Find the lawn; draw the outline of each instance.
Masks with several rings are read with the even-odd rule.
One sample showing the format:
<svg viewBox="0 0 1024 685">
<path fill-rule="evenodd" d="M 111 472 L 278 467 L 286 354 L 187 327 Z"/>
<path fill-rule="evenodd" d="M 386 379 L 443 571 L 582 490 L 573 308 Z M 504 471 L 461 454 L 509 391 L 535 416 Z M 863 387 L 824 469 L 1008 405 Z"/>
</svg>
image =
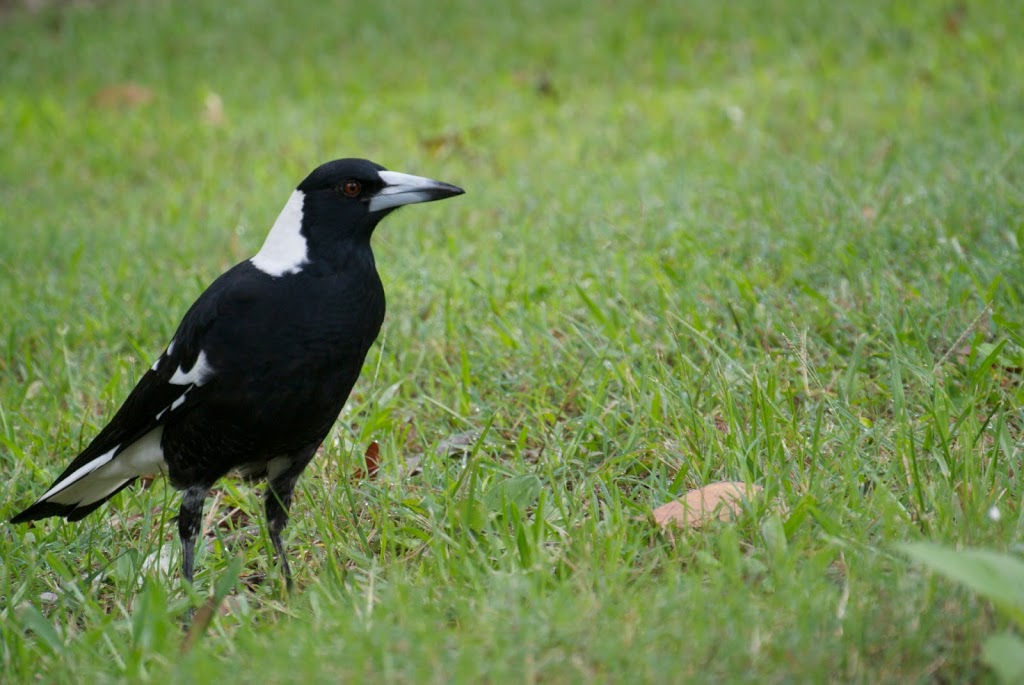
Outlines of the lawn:
<svg viewBox="0 0 1024 685">
<path fill-rule="evenodd" d="M 917 540 L 1021 554 L 1024 428 L 1024 23 L 1017 2 L 657 2 L 223 3 L 113 0 L 0 11 L 0 459 L 6 484 L 0 502 L 4 519 L 28 505 L 92 438 L 164 347 L 189 304 L 220 271 L 254 254 L 291 190 L 317 163 L 350 155 L 461 185 L 464 198 L 399 211 L 375 233 L 375 255 L 388 296 L 388 318 L 343 415 L 299 485 L 288 537 L 298 589 L 286 597 L 262 519 L 260 488 L 226 479 L 210 501 L 194 593 L 179 584 L 175 493 L 161 481 L 128 490 L 81 523 L 0 524 L 0 656 L 4 682 L 530 682 L 952 683 L 993 680 L 981 657 L 983 639 L 1012 625 L 993 605 L 907 559 L 900 545 Z M 691 489 L 725 479 L 764 487 L 734 520 L 695 529 L 659 530 L 649 512 Z M 205 632 L 183 647 L 186 609 L 203 604 L 214 587 L 227 594 Z M 382 462 L 375 479 L 360 471 L 374 441 Z"/>
</svg>

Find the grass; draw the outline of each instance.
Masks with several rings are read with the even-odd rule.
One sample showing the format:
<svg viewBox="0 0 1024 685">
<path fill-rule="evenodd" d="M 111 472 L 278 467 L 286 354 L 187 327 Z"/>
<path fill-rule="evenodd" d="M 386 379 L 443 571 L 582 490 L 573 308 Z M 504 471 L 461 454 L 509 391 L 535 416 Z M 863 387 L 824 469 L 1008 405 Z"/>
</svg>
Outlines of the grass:
<svg viewBox="0 0 1024 685">
<path fill-rule="evenodd" d="M 115 1 L 0 14 L 0 463 L 8 481 L 0 510 L 7 517 L 29 503 L 101 427 L 168 339 L 187 306 L 220 271 L 254 253 L 291 188 L 318 162 L 353 154 L 465 186 L 465 198 L 401 212 L 382 225 L 374 243 L 390 306 L 384 330 L 340 422 L 300 485 L 288 536 L 300 591 L 284 598 L 254 489 L 228 480 L 210 510 L 195 597 L 179 586 L 174 494 L 161 482 L 126 492 L 83 523 L 0 527 L 0 652 L 5 682 L 333 682 L 969 682 L 994 678 L 979 661 L 983 637 L 1010 625 L 986 602 L 912 565 L 896 547 L 916 539 L 1020 553 L 1024 262 L 1024 49 L 1017 3 L 795 3 L 519 3 L 513 8 L 466 2 L 278 5 Z M 720 479 L 756 482 L 769 496 L 732 522 L 697 531 L 660 532 L 647 519 L 650 510 L 694 487 Z M 234 590 L 206 634 L 181 656 L 183 611 L 217 583 Z M 384 466 L 375 481 L 355 474 L 371 441 L 378 441 Z"/>
</svg>

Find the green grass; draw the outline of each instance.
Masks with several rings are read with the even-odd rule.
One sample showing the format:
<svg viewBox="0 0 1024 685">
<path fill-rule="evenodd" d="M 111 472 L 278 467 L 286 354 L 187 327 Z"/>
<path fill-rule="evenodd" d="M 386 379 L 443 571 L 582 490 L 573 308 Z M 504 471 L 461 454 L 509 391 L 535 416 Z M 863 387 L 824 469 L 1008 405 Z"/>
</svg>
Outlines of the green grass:
<svg viewBox="0 0 1024 685">
<path fill-rule="evenodd" d="M 922 539 L 1020 553 L 1024 341 L 1024 47 L 1019 6 L 1010 0 L 969 4 L 961 16 L 951 3 L 648 2 L 414 3 L 239 3 L 115 2 L 0 15 L 0 463 L 7 480 L 0 511 L 6 517 L 28 504 L 101 427 L 169 338 L 188 305 L 219 272 L 254 253 L 291 189 L 316 163 L 352 154 L 462 185 L 465 198 L 399 212 L 378 230 L 374 246 L 390 304 L 384 331 L 324 452 L 301 479 L 288 536 L 300 591 L 285 599 L 253 488 L 227 480 L 220 493 L 208 532 L 193 597 L 179 586 L 174 493 L 162 483 L 129 491 L 80 524 L 0 525 L 0 656 L 5 682 L 716 682 L 969 682 L 993 678 L 979 660 L 983 638 L 1010 625 L 985 601 L 909 563 L 897 545 Z M 691 488 L 722 479 L 759 483 L 770 497 L 730 523 L 667 535 L 648 522 L 648 511 Z M 202 639 L 181 657 L 183 611 L 219 582 L 229 582 L 239 554 L 242 581 Z M 375 482 L 351 478 L 371 440 L 379 441 L 384 470 Z M 150 91 L 148 102 L 119 104 L 107 88 L 131 81 Z M 437 446 L 473 437 L 467 458 L 450 460 Z M 222 101 L 224 120 L 210 122 L 207 102 Z M 409 478 L 401 466 L 420 458 L 423 474 Z"/>
</svg>

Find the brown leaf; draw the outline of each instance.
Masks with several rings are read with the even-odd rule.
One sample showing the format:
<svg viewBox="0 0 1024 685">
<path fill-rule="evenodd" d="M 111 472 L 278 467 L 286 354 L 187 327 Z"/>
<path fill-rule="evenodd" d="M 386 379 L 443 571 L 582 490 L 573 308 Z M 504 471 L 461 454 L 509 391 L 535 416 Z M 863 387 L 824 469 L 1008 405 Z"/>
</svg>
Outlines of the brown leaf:
<svg viewBox="0 0 1024 685">
<path fill-rule="evenodd" d="M 945 30 L 949 35 L 957 36 L 960 34 L 961 26 L 966 16 L 967 12 L 966 4 L 958 3 L 948 10 L 944 16 L 943 22 Z"/>
<path fill-rule="evenodd" d="M 453 150 L 460 150 L 465 148 L 465 142 L 461 134 L 457 132 L 450 132 L 420 139 L 420 144 L 431 153 L 436 154 Z"/>
<path fill-rule="evenodd" d="M 153 98 L 153 91 L 149 88 L 133 82 L 126 82 L 107 86 L 99 90 L 93 97 L 91 101 L 94 106 L 106 109 L 131 109 L 150 102 Z"/>
<path fill-rule="evenodd" d="M 743 500 L 752 498 L 761 492 L 762 488 L 756 485 L 747 486 L 744 482 L 717 482 L 689 491 L 681 498 L 665 504 L 653 510 L 652 515 L 656 523 L 663 528 L 673 525 L 679 527 L 699 528 L 713 520 L 729 520 L 742 510 Z"/>
<path fill-rule="evenodd" d="M 364 455 L 364 458 L 366 466 L 367 478 L 371 480 L 376 478 L 379 471 L 381 461 L 379 451 L 379 445 L 378 441 L 374 440 L 368 446 Z"/>
<path fill-rule="evenodd" d="M 365 468 L 357 468 L 352 475 L 352 480 L 361 480 L 363 479 L 374 480 L 378 474 L 381 462 L 379 451 L 379 445 L 378 441 L 374 440 L 368 446 L 364 454 Z"/>
</svg>

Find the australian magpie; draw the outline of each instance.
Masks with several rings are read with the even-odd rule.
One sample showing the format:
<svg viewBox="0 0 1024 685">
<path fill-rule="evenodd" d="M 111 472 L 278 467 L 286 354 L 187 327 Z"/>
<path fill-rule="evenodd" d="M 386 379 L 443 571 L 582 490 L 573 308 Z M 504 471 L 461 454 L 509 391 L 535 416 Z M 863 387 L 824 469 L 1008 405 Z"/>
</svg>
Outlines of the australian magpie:
<svg viewBox="0 0 1024 685">
<path fill-rule="evenodd" d="M 296 482 L 341 412 L 385 317 L 385 296 L 369 241 L 376 225 L 399 206 L 442 199 L 464 193 L 461 188 L 430 179 L 391 171 L 364 159 L 340 159 L 319 166 L 292 193 L 257 254 L 219 276 L 189 309 L 163 353 L 143 376 L 111 420 L 34 504 L 12 518 L 14 524 L 54 516 L 78 521 L 143 475 L 165 473 L 174 487 L 184 491 L 177 524 L 183 550 L 182 575 L 192 583 L 195 541 L 201 526 L 204 499 L 215 482 L 233 470 L 250 479 L 266 479 L 265 507 L 269 534 L 289 588 L 292 576 L 281 540 Z"/>
</svg>

